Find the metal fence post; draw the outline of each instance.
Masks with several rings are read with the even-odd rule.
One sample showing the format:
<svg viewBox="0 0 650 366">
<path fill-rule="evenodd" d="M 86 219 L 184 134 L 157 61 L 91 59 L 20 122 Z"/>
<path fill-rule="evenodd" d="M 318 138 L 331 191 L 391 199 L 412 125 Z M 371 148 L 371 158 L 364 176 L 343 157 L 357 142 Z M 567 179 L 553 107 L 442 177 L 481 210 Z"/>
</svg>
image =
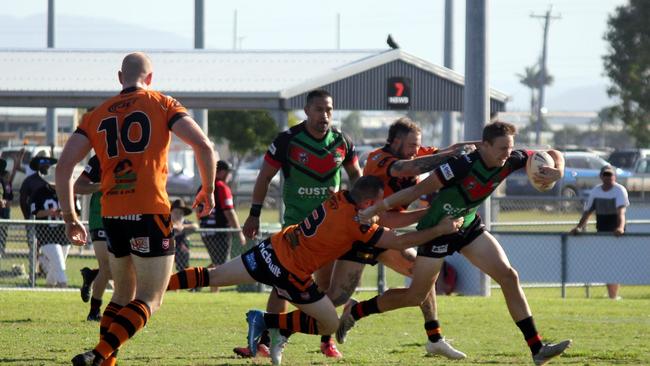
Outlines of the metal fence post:
<svg viewBox="0 0 650 366">
<path fill-rule="evenodd" d="M 37 255 L 37 245 L 35 237 L 33 234 L 33 227 L 30 225 L 26 225 L 26 232 L 28 237 L 29 249 L 29 286 L 33 288 L 36 284 L 36 277 Z"/>
<path fill-rule="evenodd" d="M 381 263 L 379 263 L 377 267 L 378 271 L 377 280 L 377 286 L 378 294 L 380 295 L 384 293 L 386 289 L 385 266 Z"/>
<path fill-rule="evenodd" d="M 568 234 L 562 234 L 561 237 L 561 294 L 562 298 L 566 298 L 566 294 L 567 272 L 567 248 Z"/>
</svg>

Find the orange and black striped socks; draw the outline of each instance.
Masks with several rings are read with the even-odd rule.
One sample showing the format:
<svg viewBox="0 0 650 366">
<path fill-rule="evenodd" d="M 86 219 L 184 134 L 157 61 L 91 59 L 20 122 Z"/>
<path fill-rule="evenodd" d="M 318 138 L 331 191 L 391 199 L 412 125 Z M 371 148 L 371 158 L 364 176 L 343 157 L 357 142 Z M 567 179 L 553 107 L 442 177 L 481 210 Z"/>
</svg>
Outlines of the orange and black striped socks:
<svg viewBox="0 0 650 366">
<path fill-rule="evenodd" d="M 360 302 L 355 305 L 350 309 L 352 317 L 356 320 L 358 320 L 362 318 L 372 314 L 381 313 L 381 312 L 378 308 L 377 300 L 379 296 L 376 296 L 369 300 Z"/>
<path fill-rule="evenodd" d="M 115 316 L 103 337 L 95 348 L 94 353 L 107 360 L 115 351 L 138 331 L 143 328 L 151 315 L 150 307 L 145 302 L 135 299 L 121 309 Z"/>
<path fill-rule="evenodd" d="M 110 326 L 117 314 L 124 307 L 114 302 L 110 302 L 106 307 L 102 316 L 100 323 L 100 342 L 106 333 L 107 333 Z M 102 362 L 101 366 L 113 366 L 117 363 L 117 358 L 116 356 L 118 351 L 117 350 Z M 94 298 L 91 300 L 95 300 Z"/>
<path fill-rule="evenodd" d="M 516 322 L 516 324 L 520 329 L 523 334 L 526 341 L 533 355 L 537 354 L 542 347 L 541 337 L 538 333 L 535 326 L 532 316 L 531 316 L 520 321 Z"/>
<path fill-rule="evenodd" d="M 168 290 L 190 289 L 195 288 L 205 287 L 209 286 L 209 269 L 206 267 L 191 267 L 176 273 L 171 276 L 167 289 Z"/>
<path fill-rule="evenodd" d="M 293 311 L 294 312 L 277 314 L 271 313 L 264 313 L 264 319 L 267 329 L 272 328 L 277 328 L 286 336 L 287 332 L 294 333 L 315 334 L 319 334 L 317 323 L 316 319 L 299 310 Z"/>
<path fill-rule="evenodd" d="M 441 333 L 441 329 L 438 321 L 437 320 L 433 320 L 431 321 L 425 322 L 424 327 L 427 334 L 428 339 L 433 343 L 437 342 L 442 338 Z"/>
</svg>

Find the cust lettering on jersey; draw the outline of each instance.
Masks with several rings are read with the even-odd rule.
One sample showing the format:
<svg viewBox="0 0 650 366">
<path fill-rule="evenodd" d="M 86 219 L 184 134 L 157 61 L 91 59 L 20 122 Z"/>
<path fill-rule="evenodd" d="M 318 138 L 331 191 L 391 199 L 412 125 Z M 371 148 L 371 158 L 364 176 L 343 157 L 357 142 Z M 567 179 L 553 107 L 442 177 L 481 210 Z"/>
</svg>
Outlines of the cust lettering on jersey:
<svg viewBox="0 0 650 366">
<path fill-rule="evenodd" d="M 130 107 L 137 99 L 137 97 L 133 98 L 131 98 L 123 100 L 118 101 L 110 106 L 109 105 L 108 111 L 112 113 L 116 112 L 121 109 L 126 109 Z"/>
<path fill-rule="evenodd" d="M 330 194 L 330 190 L 331 192 L 335 192 L 338 190 L 334 187 L 299 187 L 298 190 L 298 194 L 302 196 L 326 196 Z"/>
</svg>

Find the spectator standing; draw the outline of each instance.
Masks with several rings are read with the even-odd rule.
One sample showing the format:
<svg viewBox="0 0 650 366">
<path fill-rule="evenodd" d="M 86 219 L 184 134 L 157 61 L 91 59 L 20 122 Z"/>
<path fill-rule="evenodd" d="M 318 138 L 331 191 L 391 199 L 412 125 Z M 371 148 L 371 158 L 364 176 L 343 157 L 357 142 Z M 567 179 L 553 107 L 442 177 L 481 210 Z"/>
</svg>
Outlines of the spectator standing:
<svg viewBox="0 0 650 366">
<path fill-rule="evenodd" d="M 218 229 L 231 228 L 239 230 L 241 229 L 237 215 L 234 206 L 232 193 L 228 184 L 231 177 L 231 166 L 227 161 L 219 160 L 216 167 L 216 175 L 214 197 L 215 203 L 215 207 L 211 213 L 207 216 L 199 218 L 200 226 L 203 229 Z M 232 243 L 232 236 L 230 232 L 201 232 L 201 237 L 208 251 L 213 266 L 219 265 L 225 263 L 228 259 L 230 254 Z M 246 239 L 241 231 L 232 234 L 237 235 L 239 242 L 242 246 L 246 246 Z M 212 288 L 212 291 L 218 291 L 218 288 Z"/>
<path fill-rule="evenodd" d="M 49 183 L 44 178 L 48 173 L 50 167 L 57 163 L 57 159 L 48 157 L 38 156 L 30 160 L 29 167 L 33 170 L 32 174 L 25 178 L 20 188 L 19 195 L 20 207 L 25 219 L 29 219 L 31 214 L 30 209 L 30 199 L 33 193 Z"/>
<path fill-rule="evenodd" d="M 628 193 L 625 187 L 616 182 L 616 169 L 609 164 L 601 168 L 600 177 L 602 183 L 592 189 L 585 204 L 583 214 L 577 226 L 571 230 L 571 234 L 576 234 L 580 231 L 584 231 L 589 218 L 594 211 L 596 214 L 596 228 L 597 232 L 611 232 L 616 236 L 620 236 L 624 234 L 625 230 L 626 216 L 626 209 L 629 205 Z M 617 300 L 622 298 L 618 295 L 620 284 L 609 283 L 607 287 L 609 298 Z"/>
<path fill-rule="evenodd" d="M 37 239 L 41 246 L 47 273 L 46 280 L 46 284 L 50 287 L 59 287 L 63 288 L 67 287 L 66 262 L 70 244 L 66 238 L 64 226 L 59 224 L 51 224 L 49 225 L 37 225 L 35 230 Z M 33 193 L 31 197 L 31 213 L 38 220 L 61 220 L 62 216 L 56 191 L 53 185 L 48 183 Z M 74 208 L 78 212 L 78 207 Z"/>
<path fill-rule="evenodd" d="M 9 175 L 6 169 L 7 163 L 5 159 L 0 159 L 0 189 L 2 190 L 0 198 L 0 219 L 10 219 L 10 203 L 13 198 L 13 194 L 11 188 L 11 182 L 8 181 Z M 7 233 L 6 227 L 3 224 L 0 228 L 0 257 L 4 256 L 6 243 Z"/>
</svg>

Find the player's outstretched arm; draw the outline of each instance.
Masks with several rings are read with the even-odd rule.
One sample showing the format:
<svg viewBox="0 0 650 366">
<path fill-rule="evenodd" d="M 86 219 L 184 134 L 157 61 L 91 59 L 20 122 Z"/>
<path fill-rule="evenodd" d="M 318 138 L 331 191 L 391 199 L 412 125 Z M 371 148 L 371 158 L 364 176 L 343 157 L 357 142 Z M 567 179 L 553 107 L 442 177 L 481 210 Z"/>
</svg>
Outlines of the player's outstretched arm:
<svg viewBox="0 0 650 366">
<path fill-rule="evenodd" d="M 476 145 L 480 143 L 480 141 L 467 141 L 454 144 L 431 155 L 417 157 L 413 159 L 405 159 L 395 162 L 390 168 L 390 175 L 396 177 L 410 177 L 419 175 L 431 171 L 437 167 L 450 157 L 459 155 L 463 153 L 468 153 L 476 149 Z"/>
<path fill-rule="evenodd" d="M 385 227 L 392 228 L 399 228 L 406 227 L 413 224 L 417 222 L 425 215 L 429 208 L 422 208 L 414 210 L 406 211 L 389 211 L 384 213 L 380 216 L 378 224 Z"/>
<path fill-rule="evenodd" d="M 462 217 L 455 219 L 449 216 L 446 216 L 436 225 L 430 228 L 425 229 L 398 235 L 393 231 L 385 229 L 375 247 L 386 248 L 402 250 L 405 249 L 423 244 L 439 236 L 450 234 L 457 232 L 464 222 Z"/>
<path fill-rule="evenodd" d="M 255 238 L 259 230 L 261 209 L 264 201 L 268 193 L 269 186 L 273 178 L 279 170 L 265 160 L 256 179 L 253 191 L 251 209 L 249 215 L 245 221 L 242 231 L 245 237 L 251 239 Z"/>
<path fill-rule="evenodd" d="M 363 221 L 369 222 L 373 216 L 378 215 L 395 207 L 405 206 L 422 196 L 435 192 L 441 188 L 442 184 L 436 174 L 431 174 L 429 177 L 415 185 L 397 192 L 367 208 L 359 212 L 359 218 Z"/>
</svg>

